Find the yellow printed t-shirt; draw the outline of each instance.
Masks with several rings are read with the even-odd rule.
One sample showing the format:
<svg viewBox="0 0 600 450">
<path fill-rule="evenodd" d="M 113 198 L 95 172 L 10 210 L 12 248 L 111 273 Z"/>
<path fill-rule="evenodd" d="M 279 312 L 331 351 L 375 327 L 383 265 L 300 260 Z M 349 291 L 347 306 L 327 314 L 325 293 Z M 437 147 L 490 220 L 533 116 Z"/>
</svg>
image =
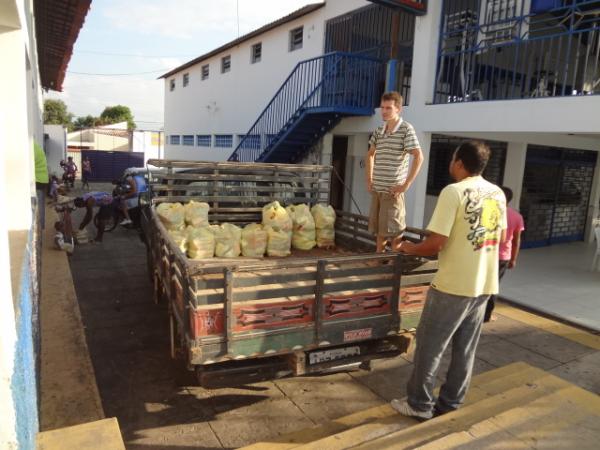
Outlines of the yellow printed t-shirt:
<svg viewBox="0 0 600 450">
<path fill-rule="evenodd" d="M 460 296 L 475 297 L 486 294 L 498 294 L 498 253 L 502 230 L 507 228 L 506 207 L 505 196 L 499 187 L 485 180 L 480 176 L 475 176 L 447 186 L 442 190 L 428 228 L 432 232 L 448 237 L 447 243 L 439 254 L 439 267 L 431 286 L 442 292 Z"/>
</svg>

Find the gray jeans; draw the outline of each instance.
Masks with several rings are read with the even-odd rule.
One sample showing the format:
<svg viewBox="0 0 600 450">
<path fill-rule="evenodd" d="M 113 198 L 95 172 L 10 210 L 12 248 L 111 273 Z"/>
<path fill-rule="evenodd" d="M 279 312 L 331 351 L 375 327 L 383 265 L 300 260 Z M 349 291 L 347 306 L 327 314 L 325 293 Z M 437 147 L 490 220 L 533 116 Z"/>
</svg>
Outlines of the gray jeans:
<svg viewBox="0 0 600 450">
<path fill-rule="evenodd" d="M 477 297 L 462 297 L 441 292 L 431 288 L 429 292 L 417 330 L 413 372 L 407 386 L 408 402 L 414 409 L 421 411 L 431 411 L 434 407 L 441 412 L 447 412 L 459 408 L 464 400 L 471 378 L 476 349 L 479 340 L 488 294 Z M 452 342 L 452 356 L 446 379 L 440 390 L 437 403 L 433 395 L 437 374 L 442 356 L 450 342 Z"/>
</svg>

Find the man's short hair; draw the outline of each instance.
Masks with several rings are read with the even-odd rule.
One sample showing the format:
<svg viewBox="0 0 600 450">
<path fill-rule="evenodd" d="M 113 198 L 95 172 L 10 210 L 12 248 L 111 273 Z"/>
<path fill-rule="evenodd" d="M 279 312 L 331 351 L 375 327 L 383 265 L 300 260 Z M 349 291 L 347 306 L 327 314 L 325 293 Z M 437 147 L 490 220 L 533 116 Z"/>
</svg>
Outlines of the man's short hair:
<svg viewBox="0 0 600 450">
<path fill-rule="evenodd" d="M 473 175 L 480 175 L 484 170 L 490 157 L 491 152 L 489 147 L 484 142 L 475 140 L 465 141 L 459 145 L 455 152 L 455 159 L 456 161 L 460 160 L 467 171 Z"/>
<path fill-rule="evenodd" d="M 504 193 L 506 198 L 506 202 L 508 203 L 512 200 L 513 196 L 513 191 L 509 187 L 503 186 L 501 188 Z"/>
<path fill-rule="evenodd" d="M 391 91 L 383 94 L 381 98 L 381 102 L 386 101 L 393 101 L 396 107 L 400 108 L 401 107 L 403 102 L 403 98 L 401 94 L 396 91 Z"/>
</svg>

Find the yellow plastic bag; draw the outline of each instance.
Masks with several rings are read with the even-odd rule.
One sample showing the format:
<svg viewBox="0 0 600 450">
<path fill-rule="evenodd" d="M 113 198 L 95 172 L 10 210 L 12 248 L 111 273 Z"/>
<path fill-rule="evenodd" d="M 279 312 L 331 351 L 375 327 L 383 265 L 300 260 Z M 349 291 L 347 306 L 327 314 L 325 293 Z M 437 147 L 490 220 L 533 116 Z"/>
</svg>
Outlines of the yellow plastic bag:
<svg viewBox="0 0 600 450">
<path fill-rule="evenodd" d="M 175 243 L 183 253 L 186 253 L 187 249 L 188 242 L 187 233 L 183 230 L 168 230 L 168 233 L 175 242 Z"/>
<path fill-rule="evenodd" d="M 186 230 L 187 234 L 188 250 L 188 256 L 192 259 L 196 259 L 213 258 L 215 251 L 215 237 L 212 230 L 209 226 L 195 227 L 189 226 Z"/>
<path fill-rule="evenodd" d="M 241 252 L 241 236 L 242 230 L 235 225 L 227 223 L 210 226 L 214 233 L 215 241 L 215 256 L 220 257 L 231 258 L 240 256 Z"/>
<path fill-rule="evenodd" d="M 196 202 L 192 200 L 190 202 L 184 205 L 185 215 L 185 220 L 186 224 L 196 227 L 206 226 L 209 224 L 208 220 L 209 204 L 202 202 Z"/>
<path fill-rule="evenodd" d="M 335 211 L 331 205 L 317 204 L 310 209 L 315 221 L 316 231 L 316 240 L 318 248 L 329 248 L 335 246 L 335 222 L 336 218 Z"/>
<path fill-rule="evenodd" d="M 292 232 L 282 231 L 270 226 L 265 227 L 268 237 L 267 248 L 267 252 L 268 256 L 272 256 L 283 257 L 291 255 L 291 244 Z"/>
<path fill-rule="evenodd" d="M 307 204 L 300 204 L 298 205 L 291 205 L 285 208 L 292 219 L 293 224 L 292 245 L 293 248 L 303 250 L 310 250 L 316 246 L 315 221 Z"/>
<path fill-rule="evenodd" d="M 241 244 L 241 251 L 243 256 L 250 257 L 263 257 L 266 251 L 268 238 L 267 231 L 265 231 L 262 225 L 253 223 L 245 226 L 242 231 Z"/>
<path fill-rule="evenodd" d="M 287 232 L 292 232 L 293 226 L 292 220 L 286 210 L 280 205 L 278 201 L 275 201 L 264 206 L 262 210 L 262 224 L 265 226 L 270 226 L 277 230 Z"/>
<path fill-rule="evenodd" d="M 161 203 L 156 207 L 156 211 L 161 221 L 168 230 L 182 230 L 185 226 L 184 218 L 185 212 L 183 205 L 180 203 Z"/>
</svg>

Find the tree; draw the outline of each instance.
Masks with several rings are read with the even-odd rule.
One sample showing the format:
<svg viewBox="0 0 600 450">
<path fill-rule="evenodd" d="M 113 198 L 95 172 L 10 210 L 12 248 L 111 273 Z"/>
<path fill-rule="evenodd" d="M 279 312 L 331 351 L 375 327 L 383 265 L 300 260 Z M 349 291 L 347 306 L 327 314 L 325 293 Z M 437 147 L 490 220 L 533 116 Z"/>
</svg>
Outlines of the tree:
<svg viewBox="0 0 600 450">
<path fill-rule="evenodd" d="M 133 115 L 129 107 L 121 105 L 114 106 L 106 107 L 102 113 L 101 112 L 100 118 L 103 124 L 112 124 L 127 121 L 129 130 L 134 130 L 136 126 Z"/>
<path fill-rule="evenodd" d="M 87 128 L 91 128 L 102 124 L 100 118 L 89 115 L 82 117 L 77 117 L 73 124 L 73 128 L 75 131 Z"/>
<path fill-rule="evenodd" d="M 46 99 L 44 102 L 44 124 L 54 124 L 63 125 L 69 128 L 73 127 L 71 123 L 74 114 L 68 112 L 66 104 L 62 100 L 50 99 Z"/>
</svg>

